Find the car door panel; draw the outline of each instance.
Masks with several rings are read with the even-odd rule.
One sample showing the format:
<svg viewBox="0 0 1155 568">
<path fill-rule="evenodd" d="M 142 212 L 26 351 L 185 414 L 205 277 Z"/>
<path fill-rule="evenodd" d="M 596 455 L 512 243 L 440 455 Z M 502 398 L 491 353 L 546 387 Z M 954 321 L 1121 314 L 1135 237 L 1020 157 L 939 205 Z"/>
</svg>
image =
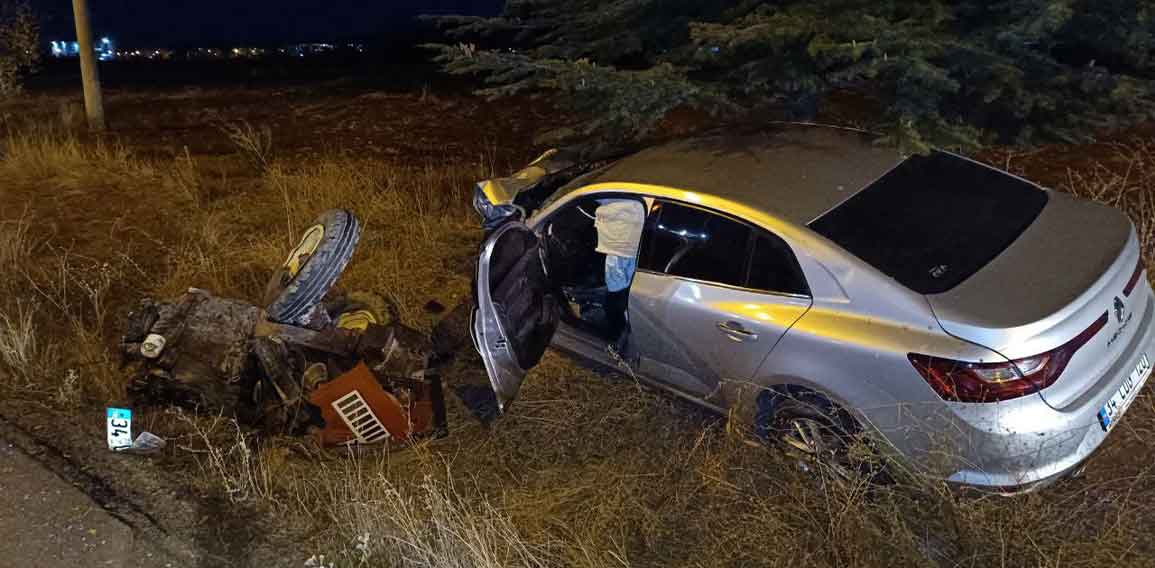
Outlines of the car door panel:
<svg viewBox="0 0 1155 568">
<path fill-rule="evenodd" d="M 677 386 L 706 399 L 715 394 L 723 380 L 745 380 L 751 378 L 776 344 L 787 331 L 810 307 L 811 299 L 743 290 L 665 276 L 657 277 L 671 281 L 669 295 L 665 301 L 662 317 L 649 333 L 653 336 L 662 338 L 662 348 L 647 349 L 653 359 L 649 367 L 664 370 Z"/>
<path fill-rule="evenodd" d="M 477 304 L 472 321 L 473 338 L 484 363 L 499 404 L 502 411 L 515 398 L 527 371 L 538 363 L 556 331 L 560 318 L 560 308 L 545 268 L 544 248 L 538 236 L 523 223 L 511 221 L 496 229 L 483 243 L 475 284 Z"/>
<path fill-rule="evenodd" d="M 810 308 L 812 302 L 804 279 L 790 248 L 779 238 L 738 219 L 688 204 L 657 200 L 648 223 L 641 266 L 630 297 L 631 326 L 643 372 L 702 399 L 714 401 L 724 380 L 749 380 L 788 329 Z"/>
<path fill-rule="evenodd" d="M 638 271 L 635 275 L 631 288 L 628 308 L 630 325 L 629 355 L 637 364 L 638 372 L 652 380 L 664 383 L 694 396 L 703 397 L 709 393 L 710 385 L 701 381 L 689 370 L 698 367 L 684 357 L 686 350 L 680 346 L 681 338 L 668 324 L 669 300 L 679 285 L 679 280 L 666 275 L 647 271 Z"/>
</svg>

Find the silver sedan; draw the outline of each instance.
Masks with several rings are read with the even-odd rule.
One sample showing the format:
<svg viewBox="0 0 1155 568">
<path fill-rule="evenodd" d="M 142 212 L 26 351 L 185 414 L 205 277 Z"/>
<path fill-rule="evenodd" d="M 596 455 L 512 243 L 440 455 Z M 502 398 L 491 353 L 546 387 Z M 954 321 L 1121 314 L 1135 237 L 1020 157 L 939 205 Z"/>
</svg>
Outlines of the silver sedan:
<svg viewBox="0 0 1155 568">
<path fill-rule="evenodd" d="M 628 372 L 646 382 L 752 425 L 755 432 L 838 468 L 854 467 L 850 446 L 864 437 L 893 463 L 945 480 L 1005 493 L 1030 490 L 1078 470 L 1117 424 L 1151 373 L 1153 346 L 1152 298 L 1134 228 L 1123 212 L 1041 188 L 1025 180 L 945 151 L 908 157 L 875 144 L 867 133 L 823 126 L 784 125 L 757 134 L 705 137 L 666 144 L 601 164 L 577 162 L 549 153 L 515 176 L 479 183 L 474 202 L 490 229 L 479 256 L 473 335 L 503 412 L 512 402 L 524 378 L 549 346 Z M 625 308 L 627 331 L 621 341 L 605 332 L 615 303 L 607 301 L 605 256 L 597 252 L 596 207 L 608 200 L 635 200 L 644 206 L 645 218 Z"/>
</svg>

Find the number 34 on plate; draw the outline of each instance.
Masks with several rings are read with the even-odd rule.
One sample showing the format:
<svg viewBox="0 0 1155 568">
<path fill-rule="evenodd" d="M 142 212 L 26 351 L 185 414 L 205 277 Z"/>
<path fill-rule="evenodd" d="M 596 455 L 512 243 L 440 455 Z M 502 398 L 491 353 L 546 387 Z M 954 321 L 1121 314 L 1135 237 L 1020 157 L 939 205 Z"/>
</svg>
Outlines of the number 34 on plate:
<svg viewBox="0 0 1155 568">
<path fill-rule="evenodd" d="M 132 413 L 131 409 L 113 408 L 107 408 L 107 440 L 109 449 L 116 450 L 131 447 L 133 442 L 131 429 Z"/>
</svg>

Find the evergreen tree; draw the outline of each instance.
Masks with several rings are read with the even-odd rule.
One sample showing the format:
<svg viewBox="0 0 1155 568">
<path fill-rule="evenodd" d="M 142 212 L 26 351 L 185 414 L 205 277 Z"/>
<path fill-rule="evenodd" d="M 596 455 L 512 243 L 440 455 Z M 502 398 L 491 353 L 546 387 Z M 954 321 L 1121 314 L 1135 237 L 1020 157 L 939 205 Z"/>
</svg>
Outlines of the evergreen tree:
<svg viewBox="0 0 1155 568">
<path fill-rule="evenodd" d="M 31 71 L 40 60 L 39 29 L 38 22 L 25 0 L 0 0 L 0 97 L 20 91 L 22 73 Z"/>
<path fill-rule="evenodd" d="M 496 98 L 523 91 L 555 90 L 586 118 L 577 134 L 612 142 L 626 142 L 644 135 L 672 109 L 684 105 L 724 113 L 775 106 L 794 119 L 811 117 L 833 92 L 850 91 L 879 102 L 886 111 L 874 127 L 915 150 L 929 143 L 967 147 L 993 141 L 1024 143 L 1045 140 L 1083 140 L 1106 128 L 1120 127 L 1155 116 L 1155 0 L 721 0 L 509 0 L 503 13 L 495 18 L 455 17 L 438 19 L 458 45 L 438 45 L 439 58 L 451 73 L 482 73 L 489 83 L 482 93 Z"/>
</svg>

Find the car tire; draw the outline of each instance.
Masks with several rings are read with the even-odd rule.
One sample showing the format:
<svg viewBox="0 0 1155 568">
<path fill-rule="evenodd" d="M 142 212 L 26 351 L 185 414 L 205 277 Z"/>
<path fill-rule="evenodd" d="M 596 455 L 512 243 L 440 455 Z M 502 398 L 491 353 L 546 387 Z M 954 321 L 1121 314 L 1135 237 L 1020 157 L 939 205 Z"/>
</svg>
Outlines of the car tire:
<svg viewBox="0 0 1155 568">
<path fill-rule="evenodd" d="M 861 435 L 863 429 L 850 414 L 820 394 L 808 391 L 786 393 L 774 392 L 770 394 L 771 412 L 760 416 L 759 430 L 765 432 L 769 440 L 784 449 L 789 455 L 799 458 L 799 467 L 808 468 L 813 464 L 842 480 L 863 479 L 880 482 L 885 479 L 880 459 Z M 868 445 L 864 453 L 861 444 Z"/>
<path fill-rule="evenodd" d="M 302 237 L 302 242 L 273 276 L 266 290 L 268 320 L 289 325 L 307 325 L 311 320 L 317 307 L 346 267 L 358 243 L 361 232 L 360 222 L 349 210 L 333 209 L 320 215 Z M 323 229 L 323 233 L 319 240 L 307 253 L 294 257 L 317 228 Z M 295 259 L 298 265 L 292 266 Z"/>
</svg>

